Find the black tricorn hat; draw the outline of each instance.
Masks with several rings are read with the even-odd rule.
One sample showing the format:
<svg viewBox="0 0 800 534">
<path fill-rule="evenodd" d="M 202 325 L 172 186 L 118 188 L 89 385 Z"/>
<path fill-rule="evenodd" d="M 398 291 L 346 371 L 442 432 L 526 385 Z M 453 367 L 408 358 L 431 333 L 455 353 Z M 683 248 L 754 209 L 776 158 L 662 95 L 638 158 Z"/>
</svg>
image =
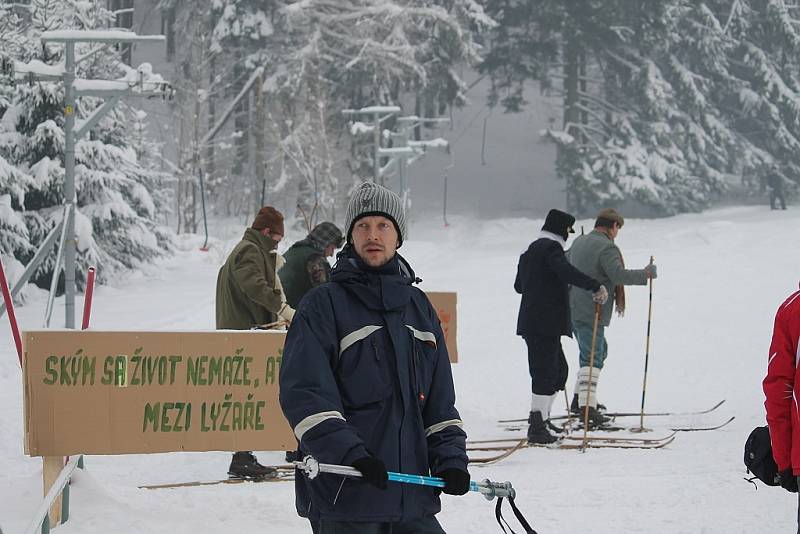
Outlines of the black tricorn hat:
<svg viewBox="0 0 800 534">
<path fill-rule="evenodd" d="M 548 213 L 543 226 L 542 230 L 548 231 L 558 235 L 562 235 L 568 233 L 575 233 L 573 226 L 575 219 L 572 215 L 556 209 L 551 209 Z"/>
</svg>

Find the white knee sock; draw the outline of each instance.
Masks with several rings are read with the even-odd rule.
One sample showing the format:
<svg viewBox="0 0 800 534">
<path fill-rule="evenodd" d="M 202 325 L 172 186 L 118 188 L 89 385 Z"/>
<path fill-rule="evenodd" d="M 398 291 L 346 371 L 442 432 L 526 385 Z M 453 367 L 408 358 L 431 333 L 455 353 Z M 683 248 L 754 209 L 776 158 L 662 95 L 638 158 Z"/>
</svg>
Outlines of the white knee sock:
<svg viewBox="0 0 800 534">
<path fill-rule="evenodd" d="M 531 403 L 531 412 L 538 412 L 542 415 L 542 419 L 545 420 L 549 417 L 549 409 L 551 402 L 551 395 L 544 395 L 532 394 Z"/>
</svg>

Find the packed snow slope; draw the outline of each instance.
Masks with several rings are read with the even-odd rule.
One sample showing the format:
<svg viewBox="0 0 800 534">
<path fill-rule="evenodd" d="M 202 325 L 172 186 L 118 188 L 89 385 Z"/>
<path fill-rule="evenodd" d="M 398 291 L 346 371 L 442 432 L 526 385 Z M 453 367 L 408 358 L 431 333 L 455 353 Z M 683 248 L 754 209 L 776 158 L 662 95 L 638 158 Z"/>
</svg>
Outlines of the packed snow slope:
<svg viewBox="0 0 800 534">
<path fill-rule="evenodd" d="M 721 431 L 680 433 L 672 444 L 662 450 L 521 450 L 497 465 L 470 468 L 474 479 L 511 480 L 518 493 L 518 503 L 539 533 L 713 533 L 794 532 L 798 498 L 776 488 L 755 488 L 743 480 L 742 445 L 752 426 L 765 423 L 761 389 L 775 309 L 798 286 L 800 251 L 793 236 L 800 223 L 800 209 L 774 213 L 765 207 L 725 209 L 658 220 L 628 220 L 617 239 L 629 268 L 642 268 L 653 254 L 660 273 L 654 284 L 651 347 L 646 399 L 648 410 L 695 410 L 728 399 L 715 413 L 700 417 L 645 419 L 653 435 L 664 435 L 668 425 L 713 424 L 735 415 L 737 419 Z M 519 298 L 512 289 L 518 256 L 538 233 L 542 220 L 514 219 L 483 221 L 456 219 L 445 229 L 439 220 L 416 221 L 401 251 L 423 280 L 422 289 L 458 291 L 460 362 L 454 366 L 459 408 L 471 439 L 510 436 L 495 423 L 498 418 L 527 417 L 530 394 L 525 344 L 514 334 Z M 286 482 L 160 490 L 137 489 L 139 485 L 224 478 L 231 455 L 227 452 L 86 457 L 86 469 L 74 476 L 70 521 L 57 529 L 63 534 L 139 533 L 310 532 L 306 522 L 295 515 L 292 483 Z M 244 226 L 230 225 L 220 228 L 209 252 L 200 252 L 201 237 L 180 236 L 181 248 L 175 255 L 96 291 L 91 325 L 97 329 L 176 330 L 213 328 L 215 276 Z M 6 317 L 0 328 L 0 526 L 5 534 L 21 533 L 41 500 L 41 460 L 24 456 L 20 371 Z M 628 310 L 624 318 L 614 317 L 607 332 L 610 353 L 600 380 L 599 397 L 612 410 L 638 411 L 641 401 L 648 299 L 647 287 L 628 287 Z M 460 497 L 444 496 L 440 521 L 449 533 L 497 533 L 492 504 L 475 493 Z M 23 328 L 40 328 L 47 298 L 38 292 L 17 312 Z M 568 386 L 571 396 L 577 361 L 575 342 L 563 339 L 571 368 Z M 283 455 L 276 452 L 258 452 L 262 463 L 280 463 Z M 63 300 L 58 299 L 53 326 L 63 326 Z M 636 426 L 638 417 L 617 422 Z M 589 231 L 593 221 L 578 222 Z"/>
</svg>

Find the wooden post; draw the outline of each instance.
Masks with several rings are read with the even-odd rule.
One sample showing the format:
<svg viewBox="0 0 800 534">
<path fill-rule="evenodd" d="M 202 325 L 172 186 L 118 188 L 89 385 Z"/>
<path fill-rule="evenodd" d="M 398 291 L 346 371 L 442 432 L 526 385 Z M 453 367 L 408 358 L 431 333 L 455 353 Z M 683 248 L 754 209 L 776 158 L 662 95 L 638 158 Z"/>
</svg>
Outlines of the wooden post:
<svg viewBox="0 0 800 534">
<path fill-rule="evenodd" d="M 58 477 L 64 465 L 64 459 L 60 456 L 46 456 L 42 458 L 43 462 L 43 496 L 46 496 L 51 487 Z M 51 528 L 55 528 L 61 521 L 62 494 L 55 499 L 49 511 L 49 523 Z"/>
</svg>

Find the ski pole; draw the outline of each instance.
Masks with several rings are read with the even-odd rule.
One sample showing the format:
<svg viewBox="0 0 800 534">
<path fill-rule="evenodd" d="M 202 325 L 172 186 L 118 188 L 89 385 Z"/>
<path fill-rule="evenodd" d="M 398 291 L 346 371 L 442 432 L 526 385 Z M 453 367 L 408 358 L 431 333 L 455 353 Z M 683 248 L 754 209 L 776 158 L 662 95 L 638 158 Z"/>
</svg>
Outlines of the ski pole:
<svg viewBox="0 0 800 534">
<path fill-rule="evenodd" d="M 648 314 L 646 340 L 646 345 L 642 395 L 640 417 L 640 432 L 644 431 L 643 420 L 644 416 L 646 388 L 649 357 L 649 351 L 651 330 L 652 310 L 653 286 L 653 282 L 652 273 L 649 273 L 649 295 Z M 653 256 L 651 256 L 649 265 L 652 266 L 654 262 Z"/>
<path fill-rule="evenodd" d="M 304 460 L 293 462 L 295 467 L 303 471 L 309 479 L 314 479 L 321 473 L 336 474 L 360 479 L 363 475 L 359 470 L 353 467 L 341 465 L 320 463 L 312 456 L 306 456 Z M 515 498 L 516 493 L 510 482 L 494 482 L 487 479 L 480 482 L 470 481 L 470 491 L 481 493 L 488 500 L 492 500 L 496 497 L 505 498 Z M 394 472 L 388 472 L 388 480 L 393 482 L 442 488 L 446 485 L 443 478 Z"/>
<path fill-rule="evenodd" d="M 84 301 L 84 309 L 81 329 L 85 330 L 89 327 L 92 305 L 96 271 L 95 267 L 88 267 Z"/>
<path fill-rule="evenodd" d="M 565 387 L 564 394 L 566 406 L 567 420 L 564 426 L 567 428 L 572 428 L 572 416 L 569 398 Z"/>
<path fill-rule="evenodd" d="M 588 382 L 586 403 L 584 407 L 584 428 L 582 452 L 586 452 L 588 445 L 588 428 L 589 412 L 592 389 L 592 378 L 594 366 L 597 333 L 601 308 L 600 303 L 595 303 L 595 313 L 594 317 L 590 355 Z"/>
<path fill-rule="evenodd" d="M 10 292 L 2 262 L 0 260 L 0 286 L 8 315 L 9 321 L 19 360 L 20 366 L 22 366 L 22 347 L 19 329 L 14 311 L 13 298 Z"/>
</svg>

